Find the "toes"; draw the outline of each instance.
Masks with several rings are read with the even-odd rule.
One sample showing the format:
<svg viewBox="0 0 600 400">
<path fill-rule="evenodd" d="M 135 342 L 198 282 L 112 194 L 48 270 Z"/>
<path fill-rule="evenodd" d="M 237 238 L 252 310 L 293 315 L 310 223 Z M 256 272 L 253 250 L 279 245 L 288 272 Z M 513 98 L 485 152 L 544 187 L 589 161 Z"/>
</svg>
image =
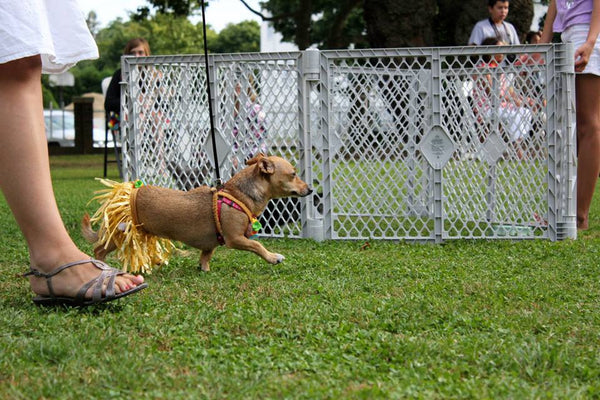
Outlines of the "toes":
<svg viewBox="0 0 600 400">
<path fill-rule="evenodd" d="M 125 277 L 129 279 L 132 285 L 136 286 L 141 284 L 144 283 L 144 277 L 140 275 L 135 275 L 126 274 Z"/>
<path fill-rule="evenodd" d="M 115 292 L 118 293 L 122 293 L 128 290 L 129 290 L 130 284 L 123 280 L 119 280 L 115 282 Z"/>
<path fill-rule="evenodd" d="M 115 294 L 123 293 L 137 286 L 137 284 L 132 283 L 132 281 L 128 279 L 123 279 L 122 276 L 118 276 L 115 280 L 114 285 L 114 290 Z M 107 278 L 103 284 L 102 292 L 103 296 L 106 294 L 108 287 L 110 278 Z"/>
<path fill-rule="evenodd" d="M 118 277 L 117 278 L 115 283 L 117 287 L 117 292 L 121 293 L 129 290 L 137 286 L 142 284 L 144 282 L 144 278 L 138 274 L 137 276 L 126 274 Z"/>
</svg>

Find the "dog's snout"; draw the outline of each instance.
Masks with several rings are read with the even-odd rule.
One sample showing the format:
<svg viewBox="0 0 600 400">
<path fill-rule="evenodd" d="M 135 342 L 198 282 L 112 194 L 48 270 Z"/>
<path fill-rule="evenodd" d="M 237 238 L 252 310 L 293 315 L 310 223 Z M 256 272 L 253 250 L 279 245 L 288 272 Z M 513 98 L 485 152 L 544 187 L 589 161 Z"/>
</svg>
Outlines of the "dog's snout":
<svg viewBox="0 0 600 400">
<path fill-rule="evenodd" d="M 295 190 L 290 193 L 292 195 L 290 196 L 300 197 L 304 197 L 310 195 L 313 191 L 311 188 L 307 187 L 306 188 L 299 191 L 297 191 Z"/>
<path fill-rule="evenodd" d="M 299 195 L 302 197 L 304 197 L 309 195 L 314 191 L 309 187 L 307 186 Z"/>
</svg>

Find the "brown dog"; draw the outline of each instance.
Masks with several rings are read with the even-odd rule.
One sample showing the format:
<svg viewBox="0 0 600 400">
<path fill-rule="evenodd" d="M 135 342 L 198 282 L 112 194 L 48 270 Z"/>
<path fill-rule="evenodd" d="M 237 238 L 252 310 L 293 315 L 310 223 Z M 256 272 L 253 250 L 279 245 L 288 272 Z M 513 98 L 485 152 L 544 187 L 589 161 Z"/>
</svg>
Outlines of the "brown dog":
<svg viewBox="0 0 600 400">
<path fill-rule="evenodd" d="M 182 191 L 152 186 L 143 186 L 136 190 L 132 205 L 135 223 L 152 235 L 182 242 L 201 250 L 200 264 L 203 271 L 209 271 L 209 262 L 216 247 L 221 243 L 231 248 L 254 252 L 273 265 L 282 262 L 284 257 L 279 254 L 270 252 L 259 242 L 249 239 L 249 234 L 252 229 L 248 214 L 239 208 L 224 202 L 220 206 L 220 220 L 215 221 L 215 190 L 205 186 L 188 191 Z M 221 189 L 226 196 L 233 197 L 242 208 L 246 207 L 251 214 L 258 216 L 265 208 L 270 199 L 295 196 L 302 197 L 309 195 L 312 191 L 305 182 L 298 177 L 294 168 L 290 163 L 279 157 L 259 154 L 247 162 L 247 167 L 233 176 Z M 91 229 L 89 216 L 85 216 L 82 222 L 82 233 L 87 240 L 93 243 L 97 243 L 99 235 Z M 107 254 L 116 249 L 114 243 L 96 244 L 94 251 L 96 258 L 103 260 Z M 218 224 L 220 224 L 221 235 L 218 235 Z"/>
</svg>

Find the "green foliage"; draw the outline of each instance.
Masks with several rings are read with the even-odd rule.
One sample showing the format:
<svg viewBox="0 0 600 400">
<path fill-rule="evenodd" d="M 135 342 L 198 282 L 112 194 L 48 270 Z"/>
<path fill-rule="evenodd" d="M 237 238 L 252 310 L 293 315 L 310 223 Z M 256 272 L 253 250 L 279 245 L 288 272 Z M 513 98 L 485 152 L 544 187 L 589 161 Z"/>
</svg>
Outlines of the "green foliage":
<svg viewBox="0 0 600 400">
<path fill-rule="evenodd" d="M 42 78 L 42 90 L 43 102 L 44 108 L 49 108 L 51 107 L 55 109 L 59 107 L 58 101 L 55 98 L 53 93 L 50 89 L 48 77 L 46 74 Z"/>
<path fill-rule="evenodd" d="M 272 15 L 270 22 L 276 31 L 281 33 L 284 41 L 293 42 L 302 50 L 314 44 L 321 49 L 346 48 L 353 43 L 356 47 L 368 47 L 365 32 L 365 25 L 362 15 L 362 1 L 354 0 L 314 0 L 310 2 L 306 2 L 299 0 L 268 0 L 260 4 Z"/>
<path fill-rule="evenodd" d="M 159 12 L 153 15 L 137 12 L 129 22 L 118 18 L 111 22 L 107 27 L 96 32 L 95 13 L 88 14 L 88 19 L 98 47 L 100 56 L 97 60 L 81 62 L 69 71 L 75 76 L 75 87 L 58 88 L 49 86 L 47 77 L 42 79 L 44 94 L 44 104 L 46 108 L 54 100 L 54 106 L 58 105 L 59 93 L 61 89 L 65 104 L 69 104 L 73 97 L 89 92 L 99 92 L 102 79 L 113 75 L 114 71 L 120 67 L 120 60 L 127 41 L 136 37 L 143 37 L 149 41 L 152 55 L 187 54 L 199 54 L 203 52 L 203 31 L 201 22 L 194 25 L 186 16 L 179 16 L 177 12 L 163 13 Z M 210 52 L 244 52 L 260 50 L 260 27 L 255 21 L 246 21 L 238 24 L 232 24 L 223 30 L 223 37 L 208 26 L 207 31 L 207 44 Z M 174 1 L 168 4 L 175 5 Z M 191 6 L 196 2 L 190 2 Z"/>
<path fill-rule="evenodd" d="M 198 54 L 203 52 L 203 42 L 202 25 L 201 23 L 194 25 L 186 18 L 158 14 L 148 25 L 148 39 L 151 44 L 154 54 Z M 217 34 L 213 31 L 207 31 L 207 42 L 210 44 L 215 38 Z"/>
<path fill-rule="evenodd" d="M 321 49 L 344 48 L 353 45 L 358 48 L 371 47 L 394 47 L 417 43 L 424 45 L 455 45 L 465 43 L 473 23 L 487 11 L 480 1 L 474 0 L 460 4 L 443 0 L 432 2 L 437 13 L 433 21 L 422 21 L 424 15 L 434 14 L 425 11 L 423 4 L 409 3 L 423 12 L 411 12 L 412 8 L 404 7 L 402 22 L 389 20 L 398 17 L 389 12 L 380 13 L 366 21 L 364 9 L 369 4 L 376 10 L 381 10 L 387 0 L 315 0 L 308 2 L 297 0 L 267 0 L 260 3 L 272 16 L 271 24 L 282 34 L 285 41 L 295 42 L 301 50 L 314 44 Z M 90 64 L 81 63 L 70 71 L 76 76 L 76 87 L 63 89 L 64 103 L 70 103 L 72 96 L 88 92 L 99 92 L 102 78 L 110 76 L 119 66 L 123 49 L 127 41 L 134 37 L 143 37 L 149 40 L 153 54 L 190 54 L 204 52 L 201 22 L 195 25 L 185 17 L 200 12 L 200 2 L 196 0 L 148 0 L 157 11 L 153 15 L 149 7 L 142 7 L 126 21 L 117 18 L 106 28 L 98 31 L 95 14 L 90 13 L 88 21 L 97 41 L 101 57 Z M 256 22 L 247 21 L 234 25 L 229 25 L 218 34 L 211 28 L 208 20 L 207 41 L 209 51 L 215 53 L 233 53 L 259 50 L 260 30 Z M 46 92 L 58 99 L 58 88 L 49 88 L 43 80 Z M 523 0 L 519 2 L 530 8 L 532 0 Z M 399 7 L 395 0 L 388 0 L 390 6 Z M 517 8 L 511 9 L 515 15 L 524 14 Z M 51 96 L 45 94 L 45 102 L 51 101 Z M 372 31 L 368 41 L 366 31 Z M 435 32 L 428 31 L 433 25 Z"/>
<path fill-rule="evenodd" d="M 111 75 L 114 70 L 120 66 L 120 59 L 127 41 L 136 37 L 142 37 L 149 41 L 152 55 L 179 54 L 197 54 L 203 52 L 202 24 L 194 24 L 186 18 L 163 14 L 158 14 L 146 20 L 123 22 L 119 19 L 112 22 L 109 26 L 98 33 L 96 39 L 102 59 L 96 61 L 98 70 L 109 70 Z M 217 33 L 209 29 L 207 33 L 209 43 L 216 40 Z"/>
<path fill-rule="evenodd" d="M 296 27 L 299 17 L 299 13 L 303 10 L 301 5 L 307 6 L 313 3 L 306 3 L 299 0 L 268 0 L 260 4 L 274 17 L 270 22 L 274 29 L 282 35 L 284 41 L 291 42 L 297 42 L 295 39 L 296 31 Z M 302 13 L 312 15 L 312 9 L 306 8 L 306 10 Z"/>
<path fill-rule="evenodd" d="M 180 17 L 186 17 L 192 14 L 195 8 L 201 8 L 201 0 L 147 0 L 148 3 L 152 4 L 153 7 L 157 9 L 158 13 L 165 14 L 169 14 L 174 15 Z"/>
<path fill-rule="evenodd" d="M 212 46 L 209 46 L 211 52 L 218 53 L 252 52 L 256 52 L 260 51 L 260 25 L 255 21 L 244 21 L 238 24 L 228 24 L 224 29 L 219 32 L 214 41 Z"/>
<path fill-rule="evenodd" d="M 199 272 L 197 253 L 175 256 L 169 264 L 146 278 L 151 287 L 137 295 L 104 306 L 83 310 L 35 308 L 26 280 L 18 277 L 28 266 L 28 250 L 4 201 L 0 199 L 0 229 L 4 234 L 0 246 L 0 327 L 0 392 L 4 398 L 96 398 L 183 399 L 200 398 L 289 399 L 470 398 L 479 399 L 596 398 L 600 396 L 600 312 L 597 264 L 600 248 L 599 192 L 592 207 L 592 229 L 580 234 L 579 239 L 553 243 L 545 241 L 455 241 L 440 245 L 370 241 L 368 246 L 354 241 L 262 240 L 267 247 L 287 256 L 283 264 L 272 266 L 250 253 L 217 248 L 210 273 Z M 95 204 L 85 205 L 101 185 L 92 179 L 102 173 L 101 156 L 52 157 L 52 171 L 57 200 L 68 230 L 86 251 L 92 250 L 79 234 L 79 221 L 83 212 L 93 212 Z M 110 178 L 118 178 L 112 166 Z"/>
<path fill-rule="evenodd" d="M 135 22 L 125 23 L 119 18 L 110 23 L 107 28 L 101 30 L 96 36 L 96 42 L 98 46 L 101 57 L 94 62 L 98 70 L 105 72 L 107 76 L 112 74 L 120 65 L 120 59 L 123 53 L 124 48 L 128 40 L 137 37 L 143 37 L 147 32 L 143 30 L 139 23 Z"/>
<path fill-rule="evenodd" d="M 321 49 L 325 49 L 348 48 L 351 44 L 356 48 L 365 48 L 369 47 L 368 41 L 365 32 L 365 22 L 363 18 L 363 8 L 361 2 L 351 1 L 340 2 L 337 0 L 324 2 L 323 3 L 322 9 L 317 11 L 323 16 L 314 20 L 311 29 L 311 40 Z"/>
</svg>

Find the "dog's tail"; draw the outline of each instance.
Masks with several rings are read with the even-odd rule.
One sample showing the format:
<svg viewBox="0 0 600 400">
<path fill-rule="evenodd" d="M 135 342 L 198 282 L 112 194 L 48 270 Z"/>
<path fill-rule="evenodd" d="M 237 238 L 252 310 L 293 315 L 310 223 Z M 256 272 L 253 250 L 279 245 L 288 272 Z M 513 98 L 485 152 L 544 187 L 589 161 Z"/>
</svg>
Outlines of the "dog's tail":
<svg viewBox="0 0 600 400">
<path fill-rule="evenodd" d="M 98 233 L 92 229 L 89 214 L 85 213 L 83 217 L 81 223 L 81 232 L 83 236 L 87 241 L 91 243 L 95 243 L 98 241 L 99 237 Z"/>
</svg>

